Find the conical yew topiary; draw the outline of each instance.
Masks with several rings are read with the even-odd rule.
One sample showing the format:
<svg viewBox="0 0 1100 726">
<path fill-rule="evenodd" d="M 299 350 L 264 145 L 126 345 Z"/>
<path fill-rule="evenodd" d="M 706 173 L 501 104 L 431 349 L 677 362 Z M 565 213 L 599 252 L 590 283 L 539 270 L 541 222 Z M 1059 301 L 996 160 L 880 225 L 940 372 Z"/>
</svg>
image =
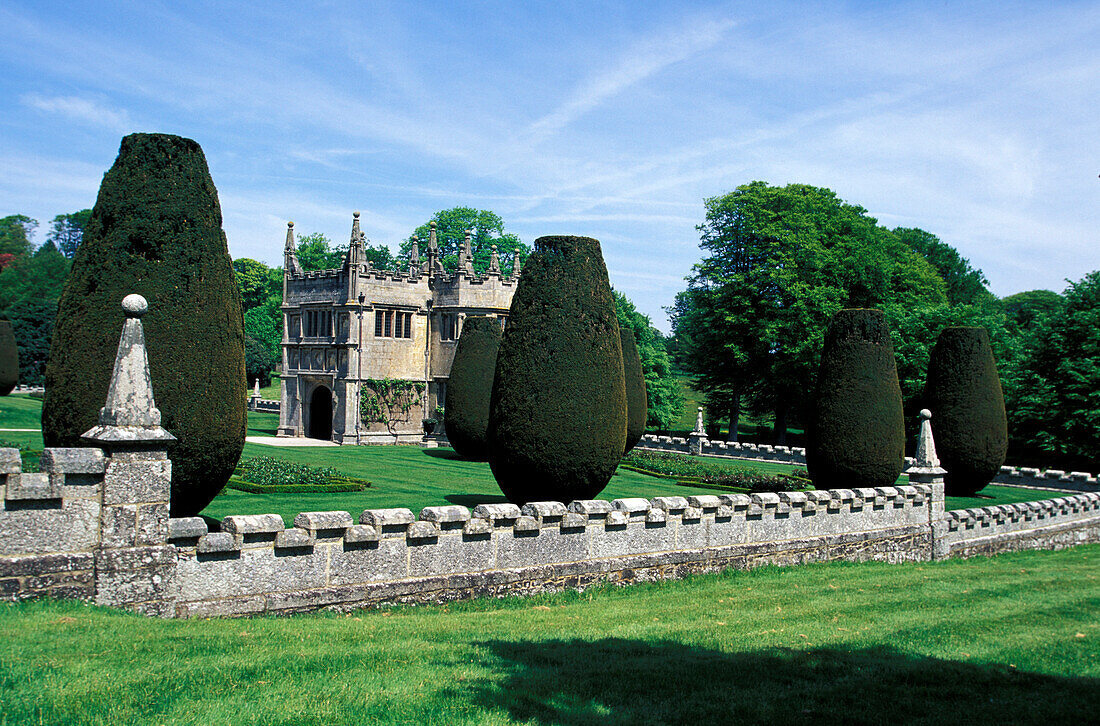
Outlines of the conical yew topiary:
<svg viewBox="0 0 1100 726">
<path fill-rule="evenodd" d="M 6 320 L 0 320 L 0 395 L 8 395 L 17 386 L 19 375 L 19 363 L 18 348 L 10 322 Z"/>
<path fill-rule="evenodd" d="M 498 352 L 501 339 L 501 324 L 499 319 L 494 317 L 477 316 L 465 318 L 447 384 L 444 418 L 446 436 L 456 452 L 469 459 L 484 461 L 488 455 L 487 434 L 490 402 Z"/>
<path fill-rule="evenodd" d="M 1004 462 L 1007 449 L 1007 421 L 1002 389 L 990 344 L 989 333 L 985 328 L 969 327 L 954 327 L 943 330 L 931 352 L 924 394 L 925 405 L 933 414 L 933 429 L 937 450 L 945 475 L 945 493 L 954 496 L 971 496 L 989 483 Z"/>
<path fill-rule="evenodd" d="M 826 333 L 818 377 L 814 411 L 808 429 L 807 468 L 815 487 L 819 489 L 893 486 L 902 470 L 904 461 L 904 424 L 902 400 L 888 324 L 882 311 L 867 309 L 846 309 L 838 312 L 833 318 Z"/>
<path fill-rule="evenodd" d="M 624 451 L 626 432 L 626 394 L 619 326 L 599 242 L 588 237 L 540 237 L 525 265 L 513 301 L 497 359 L 488 430 L 490 466 L 502 491 L 512 502 L 588 499 L 597 495 L 612 477 Z"/>
<path fill-rule="evenodd" d="M 245 398 L 244 341 L 241 301 L 227 248 L 218 196 L 200 146 L 192 140 L 164 134 L 133 134 L 123 138 L 119 156 L 104 178 L 60 301 L 46 369 L 46 391 L 42 420 L 46 446 L 82 446 L 81 435 L 97 424 L 99 408 L 104 405 L 123 320 L 120 300 L 134 292 L 147 298 L 150 308 L 143 320 L 154 393 L 164 427 L 178 439 L 167 451 L 172 462 L 172 516 L 187 516 L 199 513 L 225 485 L 242 452 L 245 429 Z"/>
<path fill-rule="evenodd" d="M 629 329 L 620 327 L 627 406 L 627 430 L 625 451 L 628 452 L 633 449 L 644 434 L 648 412 L 647 392 L 642 367 L 633 332 Z"/>
</svg>

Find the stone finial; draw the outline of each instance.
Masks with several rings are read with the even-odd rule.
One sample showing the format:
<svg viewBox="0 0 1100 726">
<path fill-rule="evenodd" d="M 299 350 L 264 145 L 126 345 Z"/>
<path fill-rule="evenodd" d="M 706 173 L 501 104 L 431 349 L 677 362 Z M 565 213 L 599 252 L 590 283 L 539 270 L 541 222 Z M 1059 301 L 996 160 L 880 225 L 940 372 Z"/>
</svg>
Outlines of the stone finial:
<svg viewBox="0 0 1100 726">
<path fill-rule="evenodd" d="M 436 228 L 438 224 L 434 221 L 429 222 L 429 254 L 434 255 L 438 253 L 438 244 Z"/>
<path fill-rule="evenodd" d="M 284 266 L 285 274 L 292 275 L 299 275 L 303 272 L 296 254 L 296 243 L 294 233 L 294 223 L 288 220 L 286 240 L 284 248 Z"/>
<path fill-rule="evenodd" d="M 494 274 L 500 274 L 500 263 L 497 245 L 492 245 L 489 269 L 489 273 Z"/>
<path fill-rule="evenodd" d="M 933 414 L 927 409 L 922 409 L 920 413 L 921 422 L 914 465 L 905 471 L 912 483 L 928 483 L 935 482 L 942 483 L 946 470 L 942 468 L 936 452 L 930 420 Z"/>
<path fill-rule="evenodd" d="M 517 279 L 520 277 L 522 265 L 519 251 L 516 250 L 513 257 L 512 280 Z"/>
<path fill-rule="evenodd" d="M 176 438 L 161 427 L 161 415 L 155 404 L 141 319 L 148 309 L 147 301 L 140 295 L 133 294 L 125 297 L 121 304 L 126 316 L 121 335 L 106 403 L 99 413 L 99 424 L 82 435 L 86 439 L 109 444 L 169 442 Z"/>
<path fill-rule="evenodd" d="M 465 263 L 463 266 L 466 272 L 472 275 L 474 274 L 473 257 L 471 242 L 471 238 L 474 230 L 468 228 L 465 232 L 465 237 L 463 249 L 463 254 L 465 259 Z"/>
<path fill-rule="evenodd" d="M 260 380 L 258 375 L 255 380 L 252 395 L 253 398 L 259 399 L 260 395 Z"/>
<path fill-rule="evenodd" d="M 411 248 L 409 254 L 409 263 L 411 267 L 418 267 L 420 264 L 420 257 L 418 239 L 418 235 L 412 235 L 411 240 Z"/>
<path fill-rule="evenodd" d="M 704 422 L 704 407 L 700 406 L 697 409 L 697 414 L 695 427 L 692 433 L 705 433 Z"/>
<path fill-rule="evenodd" d="M 360 211 L 353 211 L 353 223 L 351 233 L 351 243 L 354 244 L 358 241 L 361 235 L 360 226 Z"/>
</svg>

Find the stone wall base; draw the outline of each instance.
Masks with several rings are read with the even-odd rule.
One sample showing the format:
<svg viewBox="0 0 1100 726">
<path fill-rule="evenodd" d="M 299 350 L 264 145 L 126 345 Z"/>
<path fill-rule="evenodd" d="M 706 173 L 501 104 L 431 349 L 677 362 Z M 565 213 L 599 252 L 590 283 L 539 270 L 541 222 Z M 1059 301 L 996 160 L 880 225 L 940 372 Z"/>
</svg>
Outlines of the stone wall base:
<svg viewBox="0 0 1100 726">
<path fill-rule="evenodd" d="M 474 598 L 490 598 L 584 589 L 599 583 L 629 584 L 681 578 L 696 574 L 771 565 L 783 566 L 832 560 L 902 562 L 932 559 L 932 536 L 927 526 L 914 526 L 874 532 L 659 553 L 471 573 L 464 573 L 220 599 L 178 603 L 174 614 L 178 617 L 243 616 L 267 612 L 292 613 L 319 610 L 349 611 L 361 608 L 397 604 L 435 604 Z"/>
</svg>

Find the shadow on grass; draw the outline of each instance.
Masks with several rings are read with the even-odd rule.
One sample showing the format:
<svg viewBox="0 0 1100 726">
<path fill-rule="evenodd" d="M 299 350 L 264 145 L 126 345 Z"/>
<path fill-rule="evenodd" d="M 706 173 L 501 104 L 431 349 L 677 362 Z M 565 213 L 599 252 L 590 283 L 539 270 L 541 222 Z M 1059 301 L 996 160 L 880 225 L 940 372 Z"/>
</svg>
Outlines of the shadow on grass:
<svg viewBox="0 0 1100 726">
<path fill-rule="evenodd" d="M 249 426 L 247 429 L 247 435 L 268 435 L 275 436 L 278 430 L 277 427 L 268 428 L 255 426 Z"/>
<path fill-rule="evenodd" d="M 507 499 L 502 495 L 472 494 L 470 495 L 463 494 L 451 494 L 444 497 L 449 503 L 473 508 L 480 504 L 506 503 Z"/>
<path fill-rule="evenodd" d="M 667 641 L 652 643 L 612 638 L 597 641 L 483 642 L 478 645 L 496 657 L 501 673 L 490 680 L 452 688 L 454 697 L 506 714 L 510 720 L 534 724 L 683 723 L 801 723 L 888 724 L 903 723 L 1032 724 L 1077 723 L 1100 707 L 1100 679 L 1059 677 L 1020 672 L 1006 665 L 978 665 L 911 655 L 886 647 L 848 651 L 832 648 L 801 650 L 781 648 L 729 653 Z"/>
<path fill-rule="evenodd" d="M 436 448 L 422 450 L 424 454 L 431 457 L 449 460 L 456 460 L 467 461 L 469 460 L 450 449 Z"/>
</svg>

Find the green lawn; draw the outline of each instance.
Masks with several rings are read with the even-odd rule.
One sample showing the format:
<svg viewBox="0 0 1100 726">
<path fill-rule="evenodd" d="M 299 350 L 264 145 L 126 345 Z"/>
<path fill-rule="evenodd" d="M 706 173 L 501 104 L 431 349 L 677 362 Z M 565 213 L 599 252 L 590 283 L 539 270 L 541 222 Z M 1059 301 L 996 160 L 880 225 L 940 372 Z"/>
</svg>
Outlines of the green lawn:
<svg viewBox="0 0 1100 726">
<path fill-rule="evenodd" d="M 1025 552 L 991 558 L 900 565 L 832 563 L 701 576 L 682 581 L 518 599 L 476 601 L 445 606 L 230 620 L 163 621 L 70 603 L 0 604 L 0 723 L 140 724 L 509 724 L 787 723 L 803 724 L 1080 724 L 1100 709 L 1100 545 L 1056 552 Z"/>
<path fill-rule="evenodd" d="M 41 425 L 42 400 L 25 394 L 11 394 L 7 396 L 0 397 L 0 428 L 20 428 L 39 429 Z M 0 438 L 7 438 L 8 432 L 0 431 Z"/>
</svg>

